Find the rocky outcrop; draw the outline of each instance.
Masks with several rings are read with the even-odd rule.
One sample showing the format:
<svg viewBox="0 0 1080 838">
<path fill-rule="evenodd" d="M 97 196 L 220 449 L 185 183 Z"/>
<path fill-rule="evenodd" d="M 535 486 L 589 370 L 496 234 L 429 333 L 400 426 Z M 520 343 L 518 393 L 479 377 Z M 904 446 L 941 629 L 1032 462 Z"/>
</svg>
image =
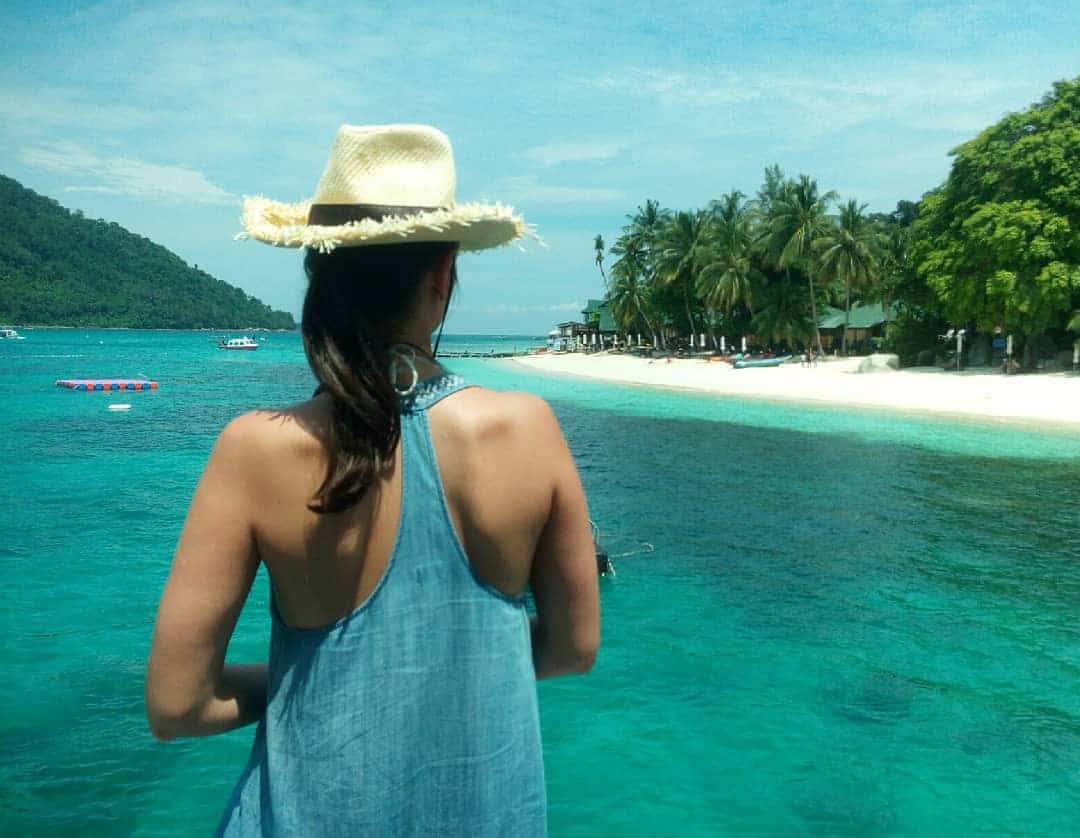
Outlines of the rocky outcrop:
<svg viewBox="0 0 1080 838">
<path fill-rule="evenodd" d="M 864 358 L 859 363 L 855 371 L 861 373 L 886 372 L 897 370 L 900 368 L 899 356 L 895 354 L 887 354 L 875 353 Z"/>
</svg>

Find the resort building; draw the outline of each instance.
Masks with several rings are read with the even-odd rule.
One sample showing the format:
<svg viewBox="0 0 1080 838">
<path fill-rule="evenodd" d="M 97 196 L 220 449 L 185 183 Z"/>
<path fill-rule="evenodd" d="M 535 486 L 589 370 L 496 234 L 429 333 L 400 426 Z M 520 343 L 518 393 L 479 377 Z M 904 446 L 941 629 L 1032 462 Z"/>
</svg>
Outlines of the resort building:
<svg viewBox="0 0 1080 838">
<path fill-rule="evenodd" d="M 548 335 L 548 344 L 550 349 L 557 352 L 572 351 L 577 351 L 584 346 L 587 338 L 590 333 L 590 328 L 584 323 L 573 321 L 559 323 Z"/>
<path fill-rule="evenodd" d="M 615 344 L 617 337 L 617 331 L 609 304 L 606 300 L 589 299 L 586 306 L 582 311 L 583 320 L 588 330 L 586 345 L 590 348 L 610 348 Z"/>
<path fill-rule="evenodd" d="M 853 305 L 848 316 L 848 352 L 857 352 L 866 348 L 870 348 L 872 339 L 884 337 L 884 326 L 895 318 L 895 311 L 879 303 L 865 305 Z M 819 326 L 823 348 L 829 350 L 840 346 L 843 339 L 845 316 L 844 310 L 826 306 L 819 319 Z"/>
</svg>

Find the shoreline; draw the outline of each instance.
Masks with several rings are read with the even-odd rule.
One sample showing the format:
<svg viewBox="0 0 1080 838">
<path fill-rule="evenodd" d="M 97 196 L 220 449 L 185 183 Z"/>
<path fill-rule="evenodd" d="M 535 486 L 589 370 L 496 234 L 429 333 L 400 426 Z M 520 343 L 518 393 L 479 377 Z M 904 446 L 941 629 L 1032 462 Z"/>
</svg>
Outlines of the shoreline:
<svg viewBox="0 0 1080 838">
<path fill-rule="evenodd" d="M 1074 430 L 1080 427 L 1080 376 L 1062 372 L 1005 376 L 991 369 L 967 370 L 956 373 L 929 367 L 859 373 L 855 371 L 861 358 L 823 360 L 816 368 L 805 368 L 790 362 L 779 367 L 736 370 L 726 363 L 692 359 L 651 359 L 619 354 L 547 353 L 511 359 L 516 363 L 547 373 L 563 374 L 615 383 L 816 406 L 866 408 L 926 416 L 936 416 Z"/>
</svg>

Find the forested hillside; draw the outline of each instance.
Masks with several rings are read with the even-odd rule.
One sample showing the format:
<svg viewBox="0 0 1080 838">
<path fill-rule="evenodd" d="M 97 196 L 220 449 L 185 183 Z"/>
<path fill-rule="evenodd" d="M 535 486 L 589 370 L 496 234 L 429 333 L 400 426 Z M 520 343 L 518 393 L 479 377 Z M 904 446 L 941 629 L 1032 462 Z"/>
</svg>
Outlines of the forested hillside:
<svg viewBox="0 0 1080 838">
<path fill-rule="evenodd" d="M 12 179 L 0 175 L 0 323 L 19 325 L 57 325 L 83 327 L 180 328 L 295 328 L 291 314 L 275 311 L 241 290 L 192 267 L 169 250 L 114 223 L 88 219 L 28 189 Z"/>
</svg>

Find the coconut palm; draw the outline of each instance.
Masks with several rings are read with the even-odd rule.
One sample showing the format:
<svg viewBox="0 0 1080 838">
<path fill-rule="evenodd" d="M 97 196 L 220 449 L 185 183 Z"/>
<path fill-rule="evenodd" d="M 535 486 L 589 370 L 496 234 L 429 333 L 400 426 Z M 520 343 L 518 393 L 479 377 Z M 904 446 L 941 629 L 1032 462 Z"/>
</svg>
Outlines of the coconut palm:
<svg viewBox="0 0 1080 838">
<path fill-rule="evenodd" d="M 687 212 L 681 210 L 661 225 L 655 244 L 654 267 L 656 278 L 664 285 L 679 288 L 683 301 L 690 335 L 696 332 L 690 302 L 690 290 L 695 289 L 698 276 L 702 268 L 709 260 L 709 215 L 703 211 Z"/>
<path fill-rule="evenodd" d="M 814 331 L 815 324 L 808 315 L 805 297 L 790 282 L 774 281 L 763 288 L 761 295 L 761 304 L 751 320 L 751 327 L 758 337 L 769 342 L 782 342 L 792 349 L 801 344 L 808 342 Z"/>
<path fill-rule="evenodd" d="M 606 285 L 607 279 L 603 267 L 605 244 L 601 234 L 597 234 L 594 239 L 595 263 L 599 269 Z"/>
<path fill-rule="evenodd" d="M 643 322 L 650 334 L 655 334 L 652 322 L 648 315 L 649 295 L 647 255 L 638 238 L 620 236 L 612 247 L 610 253 L 619 257 L 611 265 L 612 276 L 607 297 L 616 321 L 620 327 L 629 332 L 635 321 Z"/>
<path fill-rule="evenodd" d="M 709 230 L 709 255 L 698 276 L 696 290 L 707 307 L 719 309 L 728 314 L 740 303 L 753 312 L 753 285 L 761 276 L 755 265 L 753 252 L 754 240 L 751 211 L 741 192 L 733 191 L 711 204 L 713 218 Z"/>
<path fill-rule="evenodd" d="M 768 230 L 768 245 L 775 258 L 778 268 L 787 271 L 793 264 L 799 264 L 807 276 L 809 288 L 810 309 L 818 352 L 823 354 L 818 323 L 814 282 L 814 268 L 813 251 L 815 243 L 829 232 L 831 223 L 826 214 L 828 204 L 837 196 L 833 190 L 819 195 L 816 180 L 802 174 L 797 182 L 790 182 L 771 203 Z"/>
<path fill-rule="evenodd" d="M 880 235 L 878 247 L 879 257 L 880 287 L 886 309 L 890 308 L 892 300 L 904 282 L 909 270 L 909 229 L 890 223 Z"/>
<path fill-rule="evenodd" d="M 817 240 L 816 248 L 819 252 L 819 264 L 822 274 L 836 277 L 843 283 L 844 293 L 845 320 L 841 351 L 846 357 L 852 286 L 865 289 L 878 275 L 876 253 L 877 237 L 870 221 L 865 214 L 866 206 L 851 198 L 840 210 L 839 223 L 834 225 Z"/>
<path fill-rule="evenodd" d="M 636 240 L 637 244 L 648 258 L 653 247 L 659 230 L 670 216 L 669 212 L 661 208 L 658 201 L 651 199 L 647 199 L 644 206 L 639 206 L 634 214 L 628 217 L 629 224 L 623 228 L 624 235 Z"/>
</svg>

